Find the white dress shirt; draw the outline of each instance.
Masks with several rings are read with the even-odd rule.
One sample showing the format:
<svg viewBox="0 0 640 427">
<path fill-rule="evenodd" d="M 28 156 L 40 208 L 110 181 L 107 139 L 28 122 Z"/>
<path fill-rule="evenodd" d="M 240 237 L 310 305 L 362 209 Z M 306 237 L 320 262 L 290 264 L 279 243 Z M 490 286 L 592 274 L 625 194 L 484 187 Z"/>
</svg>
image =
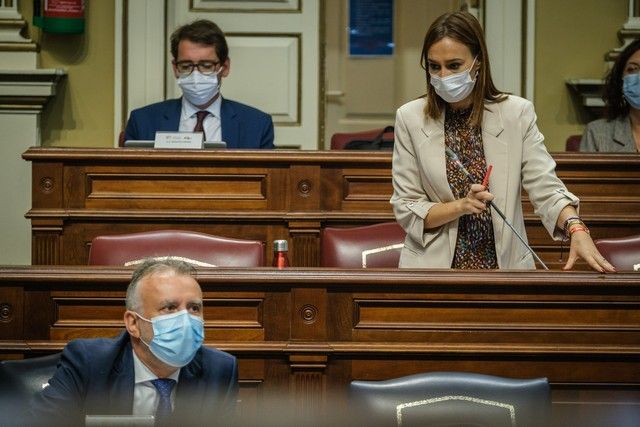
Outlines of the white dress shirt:
<svg viewBox="0 0 640 427">
<path fill-rule="evenodd" d="M 208 107 L 204 110 L 211 112 L 205 118 L 203 124 L 205 135 L 207 141 L 222 141 L 221 130 L 221 103 L 222 97 L 218 96 L 216 100 Z M 197 122 L 196 113 L 201 110 L 182 97 L 182 102 L 181 115 L 179 127 L 179 132 L 193 132 Z"/>
<path fill-rule="evenodd" d="M 159 396 L 156 387 L 150 382 L 158 378 L 138 357 L 132 349 L 133 356 L 135 380 L 133 404 L 133 415 L 154 415 L 159 401 Z M 171 398 L 172 408 L 175 408 L 175 396 L 180 369 L 178 369 L 167 378 L 177 381 L 171 393 Z"/>
</svg>

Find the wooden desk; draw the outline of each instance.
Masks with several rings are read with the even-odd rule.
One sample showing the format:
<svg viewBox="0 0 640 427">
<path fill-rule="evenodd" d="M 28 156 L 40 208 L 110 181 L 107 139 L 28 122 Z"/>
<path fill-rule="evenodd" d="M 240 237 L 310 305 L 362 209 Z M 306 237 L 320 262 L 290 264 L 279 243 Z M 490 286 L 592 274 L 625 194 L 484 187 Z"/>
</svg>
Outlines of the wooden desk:
<svg viewBox="0 0 640 427">
<path fill-rule="evenodd" d="M 90 241 L 97 235 L 126 233 L 154 229 L 186 229 L 224 236 L 266 241 L 266 258 L 270 265 L 273 239 L 289 239 L 291 263 L 296 266 L 319 266 L 320 231 L 326 226 L 354 226 L 394 220 L 389 200 L 392 193 L 391 174 L 391 154 L 387 152 L 321 151 L 185 151 L 167 150 L 31 148 L 22 156 L 33 165 L 32 209 L 26 215 L 31 220 L 33 238 L 32 263 L 44 265 L 86 265 Z M 558 173 L 570 190 L 582 198 L 581 213 L 596 238 L 628 235 L 640 231 L 640 156 L 622 155 L 557 154 Z M 525 197 L 524 209 L 528 235 L 531 243 L 544 261 L 558 269 L 561 245 L 551 240 Z"/>
<path fill-rule="evenodd" d="M 277 394 L 303 401 L 301 407 L 318 407 L 328 400 L 346 401 L 345 390 L 351 379 L 377 380 L 428 371 L 449 370 L 469 371 L 521 378 L 547 376 L 552 385 L 556 419 L 578 423 L 568 425 L 616 425 L 611 419 L 620 413 L 640 415 L 640 276 L 636 273 L 604 275 L 582 272 L 492 272 L 482 271 L 289 269 L 263 269 L 204 269 L 198 274 L 205 298 L 206 344 L 231 352 L 239 358 L 243 401 L 248 405 L 259 405 L 264 397 Z M 0 268 L 0 357 L 17 358 L 61 350 L 68 340 L 81 337 L 115 336 L 122 328 L 125 292 L 132 270 L 124 268 L 58 267 L 26 267 Z"/>
</svg>

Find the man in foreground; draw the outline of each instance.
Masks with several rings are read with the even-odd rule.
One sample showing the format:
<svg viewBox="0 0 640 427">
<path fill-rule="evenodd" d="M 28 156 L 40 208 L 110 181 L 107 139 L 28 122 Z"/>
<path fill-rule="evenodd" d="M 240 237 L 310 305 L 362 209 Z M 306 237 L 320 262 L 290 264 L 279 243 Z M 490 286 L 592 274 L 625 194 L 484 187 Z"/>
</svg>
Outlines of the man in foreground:
<svg viewBox="0 0 640 427">
<path fill-rule="evenodd" d="M 161 261 L 151 260 L 140 265 L 133 274 L 127 293 L 124 319 L 126 331 L 114 339 L 85 339 L 72 341 L 64 349 L 57 369 L 49 384 L 32 402 L 32 413 L 35 424 L 84 425 L 85 414 L 155 415 L 157 424 L 175 425 L 202 424 L 215 425 L 231 416 L 236 402 L 237 388 L 237 360 L 227 353 L 202 346 L 204 335 L 202 292 L 195 278 L 195 268 L 182 261 L 169 259 Z"/>
</svg>

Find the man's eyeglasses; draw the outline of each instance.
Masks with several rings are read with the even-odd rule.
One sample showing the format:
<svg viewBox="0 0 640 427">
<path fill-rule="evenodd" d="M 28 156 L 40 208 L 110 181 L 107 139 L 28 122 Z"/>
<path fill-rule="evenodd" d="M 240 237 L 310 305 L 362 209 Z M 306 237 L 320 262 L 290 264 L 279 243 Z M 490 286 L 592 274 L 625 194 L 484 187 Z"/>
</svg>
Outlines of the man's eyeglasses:
<svg viewBox="0 0 640 427">
<path fill-rule="evenodd" d="M 201 74 L 206 75 L 210 75 L 216 73 L 220 70 L 221 66 L 220 62 L 210 61 L 201 61 L 197 63 L 194 63 L 190 61 L 180 61 L 175 63 L 176 68 L 179 75 L 185 77 L 191 74 L 196 67 Z"/>
</svg>

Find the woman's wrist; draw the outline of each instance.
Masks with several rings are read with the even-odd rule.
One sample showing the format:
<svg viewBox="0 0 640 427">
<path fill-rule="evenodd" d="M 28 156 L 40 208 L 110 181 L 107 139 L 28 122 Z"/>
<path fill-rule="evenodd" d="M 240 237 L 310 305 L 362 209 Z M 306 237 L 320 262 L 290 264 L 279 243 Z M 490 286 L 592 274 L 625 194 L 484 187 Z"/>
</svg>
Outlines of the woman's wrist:
<svg viewBox="0 0 640 427">
<path fill-rule="evenodd" d="M 577 216 L 570 216 L 564 221 L 563 228 L 566 238 L 570 239 L 573 234 L 579 232 L 586 232 L 588 235 L 590 232 L 588 228 L 581 218 Z"/>
<path fill-rule="evenodd" d="M 585 226 L 575 225 L 569 229 L 569 234 L 571 237 L 574 233 L 579 232 L 585 232 L 588 234 L 590 234 L 589 228 Z"/>
</svg>

